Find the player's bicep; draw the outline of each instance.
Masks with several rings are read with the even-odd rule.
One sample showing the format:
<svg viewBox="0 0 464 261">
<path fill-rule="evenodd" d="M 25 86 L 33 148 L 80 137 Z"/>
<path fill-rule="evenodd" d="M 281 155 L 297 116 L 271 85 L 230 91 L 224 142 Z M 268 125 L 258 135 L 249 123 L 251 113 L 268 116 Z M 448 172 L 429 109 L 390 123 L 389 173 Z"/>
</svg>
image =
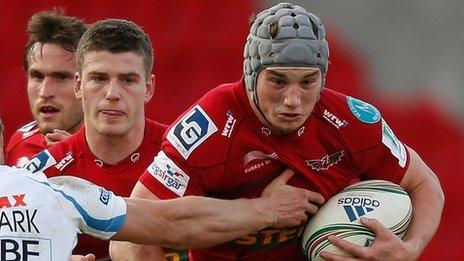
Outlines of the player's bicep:
<svg viewBox="0 0 464 261">
<path fill-rule="evenodd" d="M 430 181 L 439 185 L 439 181 L 437 177 L 434 172 L 430 169 L 416 152 L 412 149 L 406 146 L 409 153 L 410 161 L 408 167 L 404 176 L 400 184 L 406 191 L 410 192 L 414 190 L 419 185 L 424 182 Z"/>
</svg>

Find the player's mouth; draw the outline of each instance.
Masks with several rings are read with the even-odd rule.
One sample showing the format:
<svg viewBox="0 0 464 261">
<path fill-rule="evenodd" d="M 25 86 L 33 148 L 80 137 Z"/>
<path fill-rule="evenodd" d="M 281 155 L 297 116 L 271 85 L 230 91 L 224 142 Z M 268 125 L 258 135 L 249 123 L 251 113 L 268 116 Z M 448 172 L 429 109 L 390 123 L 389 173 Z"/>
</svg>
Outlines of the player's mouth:
<svg viewBox="0 0 464 261">
<path fill-rule="evenodd" d="M 120 117 L 124 115 L 125 113 L 121 111 L 117 110 L 113 110 L 107 109 L 109 110 L 102 110 L 101 109 L 100 114 L 107 117 Z"/>
<path fill-rule="evenodd" d="M 300 116 L 301 118 L 301 114 L 295 113 L 279 113 L 278 116 L 281 120 L 288 121 L 292 121 L 297 120 Z"/>
<path fill-rule="evenodd" d="M 55 114 L 59 112 L 60 110 L 53 106 L 49 105 L 44 105 L 40 106 L 38 111 L 39 111 L 40 114 L 46 116 L 50 116 Z"/>
</svg>

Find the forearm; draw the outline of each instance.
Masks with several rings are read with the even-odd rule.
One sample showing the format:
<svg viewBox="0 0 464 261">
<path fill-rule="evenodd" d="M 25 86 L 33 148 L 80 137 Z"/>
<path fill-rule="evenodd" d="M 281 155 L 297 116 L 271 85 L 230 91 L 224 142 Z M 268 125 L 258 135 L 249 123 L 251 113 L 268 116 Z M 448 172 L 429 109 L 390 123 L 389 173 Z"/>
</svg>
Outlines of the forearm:
<svg viewBox="0 0 464 261">
<path fill-rule="evenodd" d="M 429 179 L 423 182 L 411 191 L 409 193 L 413 206 L 413 218 L 407 233 L 403 238 L 405 242 L 410 244 L 415 247 L 420 254 L 424 250 L 425 246 L 429 243 L 438 228 L 439 225 L 444 204 L 444 196 L 439 183 L 435 176 L 432 172 L 432 176 Z"/>
<path fill-rule="evenodd" d="M 166 208 L 163 214 L 170 222 L 171 237 L 162 245 L 173 247 L 182 248 L 196 248 L 205 247 L 222 243 L 259 230 L 272 225 L 276 222 L 273 215 L 268 210 L 268 200 L 260 198 L 254 199 L 223 200 L 200 197 L 184 197 L 186 198 L 159 202 L 165 204 Z"/>
<path fill-rule="evenodd" d="M 261 198 L 252 199 L 223 200 L 201 197 L 186 197 L 178 199 L 153 201 L 140 199 L 126 199 L 127 207 L 127 216 L 123 228 L 111 240 L 121 240 L 141 244 L 158 245 L 181 248 L 196 248 L 209 246 L 225 242 L 272 225 L 276 222 L 271 210 L 270 200 Z M 131 251 L 136 248 L 132 245 Z"/>
</svg>

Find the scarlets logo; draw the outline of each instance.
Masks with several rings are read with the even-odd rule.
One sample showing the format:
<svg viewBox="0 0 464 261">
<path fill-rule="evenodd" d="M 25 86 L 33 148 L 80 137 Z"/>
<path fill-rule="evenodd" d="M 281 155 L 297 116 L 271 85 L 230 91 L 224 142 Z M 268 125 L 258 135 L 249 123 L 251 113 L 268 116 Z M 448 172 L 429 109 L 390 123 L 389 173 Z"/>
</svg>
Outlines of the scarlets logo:
<svg viewBox="0 0 464 261">
<path fill-rule="evenodd" d="M 325 170 L 341 161 L 341 159 L 344 155 L 344 150 L 342 150 L 329 155 L 326 155 L 320 159 L 310 160 L 306 160 L 306 164 L 314 170 L 317 171 Z"/>
</svg>

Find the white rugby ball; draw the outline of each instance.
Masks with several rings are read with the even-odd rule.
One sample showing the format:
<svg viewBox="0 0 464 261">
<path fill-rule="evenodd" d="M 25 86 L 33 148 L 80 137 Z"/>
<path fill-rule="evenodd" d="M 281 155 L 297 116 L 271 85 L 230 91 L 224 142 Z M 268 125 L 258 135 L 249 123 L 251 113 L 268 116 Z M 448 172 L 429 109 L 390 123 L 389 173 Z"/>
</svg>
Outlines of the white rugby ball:
<svg viewBox="0 0 464 261">
<path fill-rule="evenodd" d="M 303 235 L 302 242 L 303 251 L 309 260 L 322 260 L 319 253 L 324 250 L 330 252 L 343 255 L 348 255 L 346 252 L 331 244 L 327 239 L 329 235 L 335 235 L 342 239 L 349 241 L 362 246 L 370 246 L 373 242 L 375 238 L 375 234 L 369 229 L 362 225 L 360 221 L 361 217 L 375 218 L 401 238 L 406 232 L 412 217 L 412 205 L 408 194 L 398 185 L 388 181 L 378 180 L 369 180 L 360 182 L 347 187 L 339 193 L 328 200 L 319 210 L 315 216 L 311 218 L 306 227 Z"/>
</svg>

